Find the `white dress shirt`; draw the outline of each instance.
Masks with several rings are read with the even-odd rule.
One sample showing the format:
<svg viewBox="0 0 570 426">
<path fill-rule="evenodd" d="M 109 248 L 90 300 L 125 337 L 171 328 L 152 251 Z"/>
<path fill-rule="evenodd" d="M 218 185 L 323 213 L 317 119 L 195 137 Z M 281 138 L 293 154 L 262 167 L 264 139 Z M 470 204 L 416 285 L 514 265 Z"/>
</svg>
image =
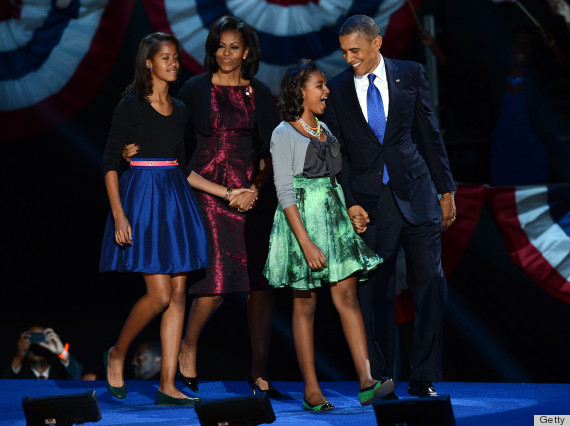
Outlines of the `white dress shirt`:
<svg viewBox="0 0 570 426">
<path fill-rule="evenodd" d="M 36 377 L 37 378 L 39 379 L 42 375 L 47 379 L 48 376 L 49 378 L 49 374 L 51 367 L 52 366 L 48 366 L 46 370 L 42 373 L 30 367 L 30 368 Z M 15 368 L 13 364 L 11 364 L 12 372 L 15 374 L 19 374 L 20 370 L 21 372 L 22 365 L 18 366 L 18 368 Z"/>
<path fill-rule="evenodd" d="M 372 73 L 376 75 L 374 82 L 375 86 L 379 89 L 382 97 L 386 119 L 388 118 L 389 104 L 389 98 L 388 85 L 387 81 L 385 63 L 382 56 L 381 57 L 379 64 Z M 369 84 L 368 74 L 361 76 L 354 76 L 354 81 L 359 103 L 365 119 L 368 121 L 367 106 L 367 92 Z"/>
</svg>

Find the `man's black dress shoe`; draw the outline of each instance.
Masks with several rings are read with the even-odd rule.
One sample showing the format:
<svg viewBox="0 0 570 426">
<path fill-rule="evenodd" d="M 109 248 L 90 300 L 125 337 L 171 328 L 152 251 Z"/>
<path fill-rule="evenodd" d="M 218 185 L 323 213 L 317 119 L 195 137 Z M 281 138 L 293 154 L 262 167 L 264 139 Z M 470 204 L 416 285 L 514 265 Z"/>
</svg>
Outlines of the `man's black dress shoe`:
<svg viewBox="0 0 570 426">
<path fill-rule="evenodd" d="M 420 397 L 439 397 L 438 393 L 434 389 L 432 382 L 428 381 L 414 381 L 409 383 L 408 392 L 410 395 Z"/>
</svg>

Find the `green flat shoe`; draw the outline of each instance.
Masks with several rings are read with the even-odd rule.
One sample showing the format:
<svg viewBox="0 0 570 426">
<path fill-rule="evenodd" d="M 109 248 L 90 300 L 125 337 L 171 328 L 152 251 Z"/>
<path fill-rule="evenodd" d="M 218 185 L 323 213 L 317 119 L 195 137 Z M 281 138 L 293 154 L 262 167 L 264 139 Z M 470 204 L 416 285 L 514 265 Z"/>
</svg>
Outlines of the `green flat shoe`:
<svg viewBox="0 0 570 426">
<path fill-rule="evenodd" d="M 381 398 L 393 392 L 395 385 L 392 379 L 389 379 L 385 381 L 378 381 L 375 385 L 361 390 L 358 395 L 359 400 L 361 405 L 366 406 L 372 404 L 376 400 Z"/>
<path fill-rule="evenodd" d="M 103 357 L 105 376 L 106 386 L 110 394 L 115 397 L 120 399 L 124 399 L 127 393 L 125 385 L 118 387 L 111 386 L 108 380 L 107 370 L 108 366 L 108 358 L 110 350 L 109 348 L 105 353 Z"/>
<path fill-rule="evenodd" d="M 165 394 L 159 390 L 157 390 L 156 399 L 156 405 L 194 405 L 202 400 L 201 398 L 190 398 L 192 397 L 178 398 L 172 397 Z"/>
<path fill-rule="evenodd" d="M 314 405 L 308 403 L 304 398 L 303 403 L 303 408 L 304 410 L 320 412 L 318 411 L 329 411 L 334 409 L 334 405 L 329 401 L 326 402 L 322 404 Z"/>
</svg>

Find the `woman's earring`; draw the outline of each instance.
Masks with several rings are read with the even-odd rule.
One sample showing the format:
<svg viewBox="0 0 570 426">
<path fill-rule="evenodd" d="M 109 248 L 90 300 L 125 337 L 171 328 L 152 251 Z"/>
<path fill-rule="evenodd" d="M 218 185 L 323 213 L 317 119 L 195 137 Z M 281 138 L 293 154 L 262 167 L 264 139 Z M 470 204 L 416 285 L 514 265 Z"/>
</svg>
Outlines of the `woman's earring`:
<svg viewBox="0 0 570 426">
<path fill-rule="evenodd" d="M 151 70 L 151 66 L 148 66 L 148 69 Z"/>
</svg>

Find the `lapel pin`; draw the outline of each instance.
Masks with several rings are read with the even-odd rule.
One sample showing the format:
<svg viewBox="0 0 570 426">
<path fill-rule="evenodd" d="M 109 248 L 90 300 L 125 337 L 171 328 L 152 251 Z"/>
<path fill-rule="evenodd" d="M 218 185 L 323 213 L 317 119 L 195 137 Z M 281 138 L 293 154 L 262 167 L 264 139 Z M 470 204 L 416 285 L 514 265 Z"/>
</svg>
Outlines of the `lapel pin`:
<svg viewBox="0 0 570 426">
<path fill-rule="evenodd" d="M 396 79 L 395 82 L 398 83 L 400 82 L 400 79 Z"/>
</svg>

